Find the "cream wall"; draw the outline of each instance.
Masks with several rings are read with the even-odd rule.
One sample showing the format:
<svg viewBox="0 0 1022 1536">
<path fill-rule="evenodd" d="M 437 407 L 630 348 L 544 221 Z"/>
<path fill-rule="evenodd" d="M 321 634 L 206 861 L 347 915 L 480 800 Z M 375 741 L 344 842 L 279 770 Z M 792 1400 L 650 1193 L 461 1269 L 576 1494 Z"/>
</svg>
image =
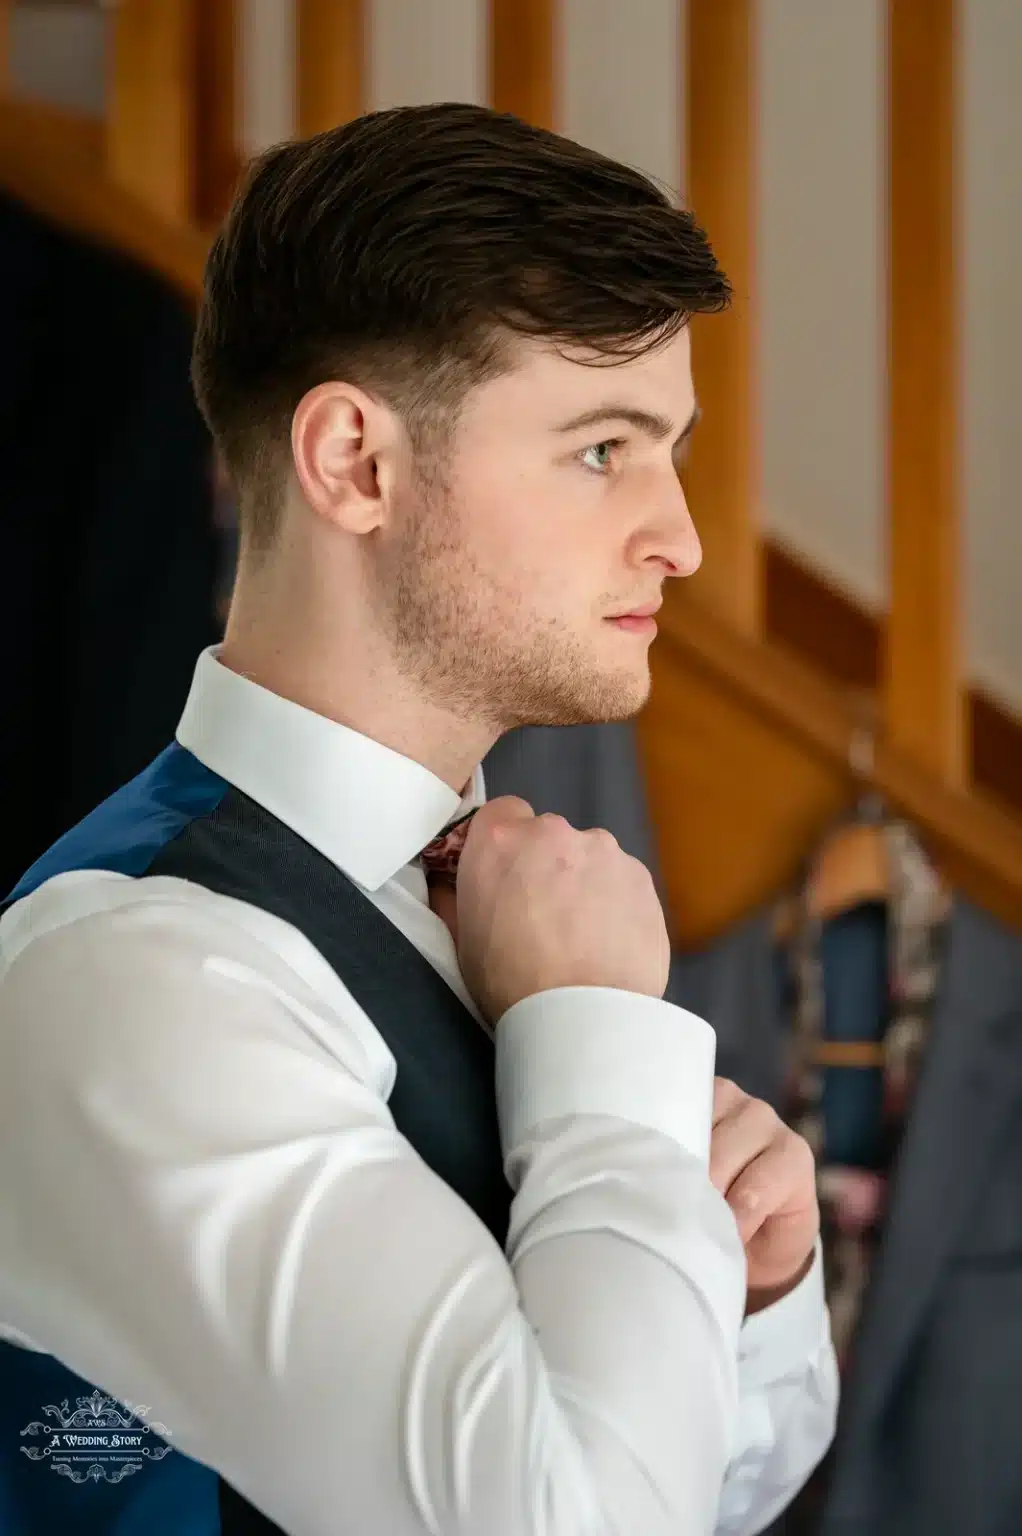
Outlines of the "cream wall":
<svg viewBox="0 0 1022 1536">
<path fill-rule="evenodd" d="M 12 87 L 32 99 L 43 99 L 68 109 L 98 114 L 102 110 L 106 79 L 106 17 L 99 11 L 71 9 L 55 4 L 37 4 L 30 9 L 13 4 L 9 16 L 9 70 Z"/>
<path fill-rule="evenodd" d="M 368 29 L 368 105 L 377 108 L 442 100 L 462 100 L 483 104 L 488 91 L 488 7 L 477 0 L 430 0 L 409 5 L 408 0 L 372 0 Z"/>
<path fill-rule="evenodd" d="M 763 478 L 762 518 L 769 529 L 867 604 L 882 606 L 885 590 L 882 505 L 884 466 L 884 296 L 881 208 L 884 145 L 882 140 L 881 7 L 875 0 L 759 0 L 760 80 L 758 254 Z"/>
<path fill-rule="evenodd" d="M 599 151 L 642 169 L 677 193 L 683 179 L 683 134 L 682 87 L 684 76 L 682 7 L 673 0 L 561 0 L 557 43 L 559 130 Z"/>
<path fill-rule="evenodd" d="M 964 16 L 964 264 L 963 305 L 964 333 L 963 405 L 967 510 L 965 548 L 969 653 L 973 673 L 1022 713 L 1022 510 L 1019 506 L 1022 456 L 1022 65 L 1022 4 L 1017 0 L 970 0 Z"/>
<path fill-rule="evenodd" d="M 245 155 L 252 155 L 292 136 L 297 128 L 295 81 L 296 43 L 294 0 L 240 0 L 237 12 L 238 37 L 236 94 L 237 142 Z"/>
<path fill-rule="evenodd" d="M 884 533 L 883 0 L 759 0 L 760 194 L 757 212 L 763 472 L 761 515 L 766 528 L 863 602 L 881 608 L 886 594 Z M 1022 3 L 1018 0 L 962 0 L 962 382 L 964 531 L 962 556 L 964 631 L 969 674 L 1022 713 L 1022 522 L 1016 508 L 1016 446 L 1022 439 L 1022 177 L 1019 148 L 1022 143 Z M 557 113 L 560 130 L 639 167 L 676 190 L 682 183 L 685 0 L 560 0 L 557 27 Z M 488 0 L 370 0 L 365 69 L 370 106 L 455 98 L 484 102 L 487 88 Z M 294 132 L 294 0 L 242 0 L 238 142 L 250 153 Z M 100 19 L 44 7 L 15 15 L 13 70 L 25 90 L 91 111 L 102 100 L 104 57 Z"/>
</svg>

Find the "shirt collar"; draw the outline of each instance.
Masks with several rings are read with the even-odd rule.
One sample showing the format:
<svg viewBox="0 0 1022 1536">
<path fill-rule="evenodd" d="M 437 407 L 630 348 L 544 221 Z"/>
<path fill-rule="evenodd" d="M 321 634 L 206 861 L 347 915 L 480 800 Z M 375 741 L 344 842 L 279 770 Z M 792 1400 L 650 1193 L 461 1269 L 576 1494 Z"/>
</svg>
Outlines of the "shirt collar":
<svg viewBox="0 0 1022 1536">
<path fill-rule="evenodd" d="M 218 645 L 201 652 L 176 737 L 181 746 L 292 829 L 366 890 L 375 891 L 408 864 L 449 823 L 486 802 L 482 764 L 476 766 L 463 797 L 421 764 L 357 732 L 278 695 L 221 665 Z"/>
</svg>

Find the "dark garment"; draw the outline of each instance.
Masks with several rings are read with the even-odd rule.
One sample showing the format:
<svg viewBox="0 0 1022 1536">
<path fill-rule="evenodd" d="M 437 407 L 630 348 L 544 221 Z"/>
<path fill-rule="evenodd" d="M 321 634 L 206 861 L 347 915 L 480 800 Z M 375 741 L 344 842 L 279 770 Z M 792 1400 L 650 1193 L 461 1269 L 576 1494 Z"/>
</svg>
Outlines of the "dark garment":
<svg viewBox="0 0 1022 1536">
<path fill-rule="evenodd" d="M 142 774 L 58 843 L 17 889 L 19 897 L 63 869 L 100 867 L 131 875 L 176 876 L 269 911 L 301 930 L 332 967 L 376 1026 L 395 1058 L 398 1074 L 388 1105 L 398 1128 L 433 1170 L 472 1208 L 504 1248 L 512 1194 L 504 1175 L 495 1100 L 493 1043 L 435 969 L 336 867 L 289 828 L 174 744 Z M 19 1433 L 29 1420 L 39 1420 L 46 1405 L 88 1396 L 103 1383 L 87 1383 L 52 1358 L 0 1342 L 0 1532 L 7 1536 L 221 1536 L 270 1536 L 279 1529 L 212 1470 L 176 1450 L 117 1484 L 105 1482 L 83 1489 L 19 1454 Z M 146 1255 L 132 1255 L 144 1284 Z"/>
<path fill-rule="evenodd" d="M 883 1238 L 867 1292 L 841 1406 L 837 1439 L 811 1500 L 801 1501 L 771 1529 L 774 1536 L 1017 1536 L 1022 1530 L 1022 1068 L 1022 937 L 958 898 L 950 914 L 936 1010 L 912 1110 L 893 1174 Z M 702 1013 L 718 1030 L 718 1070 L 783 1110 L 788 1030 L 778 980 L 770 912 L 753 917 L 703 955 L 674 957 L 671 1000 Z"/>
<path fill-rule="evenodd" d="M 865 903 L 823 925 L 818 938 L 822 1010 L 822 1038 L 833 1042 L 881 1041 L 890 1016 L 887 910 L 882 903 Z M 884 1136 L 882 1070 L 871 1067 L 827 1066 L 820 1071 L 819 1109 L 822 1133 L 820 1164 L 872 1172 L 889 1167 L 891 1153 Z M 834 1456 L 831 1450 L 774 1528 L 786 1536 L 812 1536 L 820 1527 L 834 1471 Z M 847 1235 L 834 1228 L 834 1210 L 821 1193 L 822 1244 L 828 1299 L 836 1286 L 839 1306 L 843 1265 L 848 1261 L 841 1248 Z M 783 963 L 778 966 L 781 1004 L 786 1013 L 795 993 L 795 977 Z M 867 1268 L 876 1252 L 877 1236 L 872 1233 L 855 1243 L 855 1258 Z M 796 1112 L 805 1106 L 795 1094 L 788 1101 Z"/>
<path fill-rule="evenodd" d="M 820 950 L 823 992 L 823 1039 L 837 1042 L 882 1041 L 889 1015 L 889 962 L 885 905 L 869 902 L 842 914 L 822 927 Z M 884 1134 L 882 1070 L 872 1067 L 826 1066 L 821 1073 L 822 1162 L 872 1170 L 886 1167 L 889 1151 Z"/>
<path fill-rule="evenodd" d="M 0 333 L 4 338 L 4 366 L 0 373 L 0 603 L 5 633 L 0 803 L 18 813 L 6 816 L 0 847 L 0 894 L 69 826 L 146 765 L 174 733 L 199 651 L 220 636 L 214 605 L 218 551 L 213 519 L 210 440 L 192 397 L 189 375 L 192 320 L 184 301 L 153 276 L 124 259 L 51 227 L 17 203 L 0 196 Z"/>
</svg>

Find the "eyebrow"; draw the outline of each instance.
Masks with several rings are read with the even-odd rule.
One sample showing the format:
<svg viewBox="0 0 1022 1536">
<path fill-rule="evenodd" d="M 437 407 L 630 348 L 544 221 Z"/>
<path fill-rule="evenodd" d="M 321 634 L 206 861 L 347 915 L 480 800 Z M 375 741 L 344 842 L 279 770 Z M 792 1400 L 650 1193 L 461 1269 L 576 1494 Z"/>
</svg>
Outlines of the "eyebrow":
<svg viewBox="0 0 1022 1536">
<path fill-rule="evenodd" d="M 662 441 L 674 432 L 674 423 L 670 418 L 618 402 L 608 402 L 557 425 L 554 430 L 559 433 L 564 434 L 612 421 L 622 421 L 631 425 L 654 441 Z M 701 408 L 696 404 L 688 421 L 676 439 L 677 445 L 689 437 L 701 417 Z"/>
</svg>

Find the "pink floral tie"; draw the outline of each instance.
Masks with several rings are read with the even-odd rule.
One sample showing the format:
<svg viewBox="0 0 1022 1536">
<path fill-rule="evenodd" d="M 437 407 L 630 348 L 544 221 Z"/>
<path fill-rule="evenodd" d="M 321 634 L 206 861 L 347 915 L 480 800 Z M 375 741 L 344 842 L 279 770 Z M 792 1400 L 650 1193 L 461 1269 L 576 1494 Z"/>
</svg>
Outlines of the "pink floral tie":
<svg viewBox="0 0 1022 1536">
<path fill-rule="evenodd" d="M 455 887 L 458 865 L 472 818 L 476 813 L 475 809 L 446 828 L 422 850 L 421 859 L 430 889 L 437 885 L 444 886 L 453 891 Z"/>
</svg>

